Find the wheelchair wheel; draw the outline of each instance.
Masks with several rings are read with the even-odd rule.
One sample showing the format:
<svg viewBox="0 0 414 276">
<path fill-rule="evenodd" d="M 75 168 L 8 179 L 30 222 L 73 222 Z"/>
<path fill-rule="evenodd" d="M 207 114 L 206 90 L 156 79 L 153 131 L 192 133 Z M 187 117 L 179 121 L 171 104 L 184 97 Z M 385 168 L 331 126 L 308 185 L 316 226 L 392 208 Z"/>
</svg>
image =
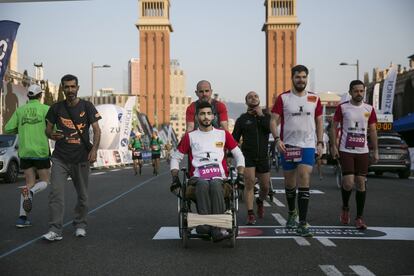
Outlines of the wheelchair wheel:
<svg viewBox="0 0 414 276">
<path fill-rule="evenodd" d="M 189 240 L 187 228 L 185 228 L 184 230 L 183 228 L 182 238 L 181 236 L 182 244 L 183 248 L 188 248 L 188 240 Z"/>
</svg>

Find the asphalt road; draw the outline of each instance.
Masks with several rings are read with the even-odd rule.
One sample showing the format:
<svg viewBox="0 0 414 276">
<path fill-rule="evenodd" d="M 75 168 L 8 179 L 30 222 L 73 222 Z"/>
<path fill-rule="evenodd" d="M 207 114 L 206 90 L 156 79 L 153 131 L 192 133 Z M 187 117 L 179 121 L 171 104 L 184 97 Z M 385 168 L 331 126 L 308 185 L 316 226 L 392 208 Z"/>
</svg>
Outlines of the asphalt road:
<svg viewBox="0 0 414 276">
<path fill-rule="evenodd" d="M 71 222 L 76 195 L 70 181 L 64 192 L 66 201 L 64 237 L 62 241 L 50 243 L 39 239 L 47 230 L 48 209 L 47 204 L 48 190 L 36 195 L 30 217 L 34 226 L 18 230 L 14 225 L 18 214 L 19 186 L 23 184 L 22 178 L 17 184 L 0 184 L 0 275 L 219 275 L 401 275 L 414 274 L 414 218 L 413 207 L 414 179 L 401 180 L 392 174 L 381 177 L 369 176 L 368 189 L 365 217 L 369 228 L 366 232 L 355 231 L 353 227 L 341 227 L 338 220 L 341 202 L 340 193 L 335 184 L 331 168 L 325 167 L 325 177 L 321 180 L 315 174 L 312 178 L 312 191 L 308 220 L 316 234 L 314 238 L 304 239 L 286 231 L 282 223 L 287 216 L 285 197 L 283 193 L 277 193 L 274 201 L 267 204 L 265 218 L 258 221 L 255 226 L 245 227 L 246 213 L 245 205 L 241 201 L 238 217 L 241 232 L 235 248 L 230 248 L 226 242 L 218 243 L 192 239 L 187 249 L 183 248 L 176 234 L 177 220 L 177 200 L 169 191 L 170 177 L 166 163 L 162 161 L 162 173 L 154 178 L 150 167 L 145 167 L 143 176 L 134 176 L 131 168 L 124 168 L 93 171 L 90 180 L 90 211 L 87 238 L 74 238 Z M 283 191 L 283 181 L 280 173 L 273 172 L 273 187 Z M 351 201 L 351 212 L 355 215 L 355 203 L 353 195 Z"/>
</svg>

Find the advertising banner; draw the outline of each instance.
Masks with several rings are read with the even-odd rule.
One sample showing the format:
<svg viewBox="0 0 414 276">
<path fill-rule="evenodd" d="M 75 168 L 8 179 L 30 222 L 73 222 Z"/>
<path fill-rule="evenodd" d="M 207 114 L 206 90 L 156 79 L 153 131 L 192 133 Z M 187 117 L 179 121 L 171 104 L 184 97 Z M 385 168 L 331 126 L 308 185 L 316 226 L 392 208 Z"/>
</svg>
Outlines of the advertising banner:
<svg viewBox="0 0 414 276">
<path fill-rule="evenodd" d="M 394 65 L 393 67 L 391 67 L 385 80 L 384 81 L 383 89 L 382 93 L 381 112 L 381 113 L 386 114 L 392 114 L 393 103 L 394 97 L 395 87 L 397 75 L 397 69 Z"/>
<path fill-rule="evenodd" d="M 12 21 L 5 20 L 1 20 L 0 23 L 0 80 L 3 80 L 4 75 L 6 71 L 9 61 L 13 47 L 14 41 L 15 40 L 20 23 Z"/>
</svg>

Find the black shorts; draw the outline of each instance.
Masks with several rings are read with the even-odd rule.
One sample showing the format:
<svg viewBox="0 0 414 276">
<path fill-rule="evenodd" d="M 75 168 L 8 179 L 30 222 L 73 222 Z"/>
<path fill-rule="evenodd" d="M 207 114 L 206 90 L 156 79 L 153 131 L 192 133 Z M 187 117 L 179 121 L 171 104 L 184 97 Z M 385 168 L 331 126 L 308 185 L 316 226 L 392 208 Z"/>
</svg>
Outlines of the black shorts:
<svg viewBox="0 0 414 276">
<path fill-rule="evenodd" d="M 33 167 L 37 169 L 49 169 L 51 166 L 50 160 L 49 158 L 45 159 L 31 159 L 21 158 L 20 161 L 20 168 L 23 170 L 28 169 Z"/>
<path fill-rule="evenodd" d="M 344 152 L 340 151 L 339 154 L 340 158 L 340 162 L 342 170 L 342 175 L 348 175 L 365 176 L 368 174 L 369 158 L 369 154 L 367 153 L 352 153 Z"/>
<path fill-rule="evenodd" d="M 159 159 L 160 157 L 160 153 L 152 153 L 152 159 L 154 160 L 155 159 Z"/>
<path fill-rule="evenodd" d="M 141 151 L 137 151 L 133 150 L 132 153 L 132 160 L 142 160 L 142 153 Z"/>
<path fill-rule="evenodd" d="M 266 173 L 270 171 L 268 158 L 262 159 L 252 159 L 248 157 L 245 157 L 245 167 L 247 168 L 251 167 L 255 167 L 257 173 Z"/>
</svg>

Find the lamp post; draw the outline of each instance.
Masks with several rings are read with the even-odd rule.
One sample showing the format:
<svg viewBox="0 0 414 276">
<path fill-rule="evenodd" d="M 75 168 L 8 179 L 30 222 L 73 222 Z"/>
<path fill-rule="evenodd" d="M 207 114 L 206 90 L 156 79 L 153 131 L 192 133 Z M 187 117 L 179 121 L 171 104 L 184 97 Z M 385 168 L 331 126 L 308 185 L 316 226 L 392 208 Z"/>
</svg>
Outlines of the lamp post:
<svg viewBox="0 0 414 276">
<path fill-rule="evenodd" d="M 94 97 L 95 93 L 94 92 L 94 70 L 97 68 L 109 68 L 112 66 L 107 64 L 101 65 L 94 65 L 93 61 L 92 63 L 91 68 L 91 101 L 94 105 Z"/>
<path fill-rule="evenodd" d="M 346 62 L 342 62 L 338 65 L 345 66 L 356 66 L 357 76 L 357 80 L 359 80 L 359 61 L 357 58 L 356 63 L 352 64 Z"/>
</svg>

